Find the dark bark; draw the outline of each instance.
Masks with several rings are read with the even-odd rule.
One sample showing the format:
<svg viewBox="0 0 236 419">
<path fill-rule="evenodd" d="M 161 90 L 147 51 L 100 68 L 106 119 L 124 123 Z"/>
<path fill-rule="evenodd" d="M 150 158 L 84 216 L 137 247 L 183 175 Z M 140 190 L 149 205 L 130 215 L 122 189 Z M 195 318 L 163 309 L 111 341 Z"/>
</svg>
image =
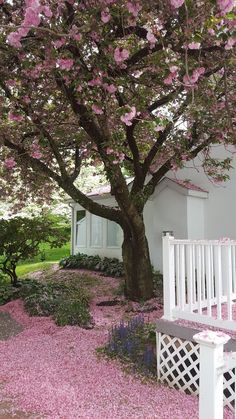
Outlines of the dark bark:
<svg viewBox="0 0 236 419">
<path fill-rule="evenodd" d="M 152 270 L 147 239 L 145 235 L 145 229 L 143 224 L 143 233 L 138 235 L 135 232 L 128 229 L 124 231 L 124 239 L 122 247 L 122 253 L 125 272 L 125 296 L 130 299 L 136 301 L 147 300 L 153 297 L 153 287 Z"/>
</svg>

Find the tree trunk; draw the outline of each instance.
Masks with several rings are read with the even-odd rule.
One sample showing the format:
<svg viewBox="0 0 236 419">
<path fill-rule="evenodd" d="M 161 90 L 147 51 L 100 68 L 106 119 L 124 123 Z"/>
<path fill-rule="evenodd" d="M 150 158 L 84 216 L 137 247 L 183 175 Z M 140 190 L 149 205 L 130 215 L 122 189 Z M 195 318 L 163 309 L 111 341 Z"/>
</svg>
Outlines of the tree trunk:
<svg viewBox="0 0 236 419">
<path fill-rule="evenodd" d="M 145 300 L 149 299 L 153 297 L 153 285 L 151 261 L 150 260 L 148 244 L 145 234 L 145 229 L 142 234 L 137 235 L 130 231 L 124 231 L 124 239 L 122 247 L 122 251 L 125 274 L 125 296 L 130 299 L 136 301 Z"/>
</svg>

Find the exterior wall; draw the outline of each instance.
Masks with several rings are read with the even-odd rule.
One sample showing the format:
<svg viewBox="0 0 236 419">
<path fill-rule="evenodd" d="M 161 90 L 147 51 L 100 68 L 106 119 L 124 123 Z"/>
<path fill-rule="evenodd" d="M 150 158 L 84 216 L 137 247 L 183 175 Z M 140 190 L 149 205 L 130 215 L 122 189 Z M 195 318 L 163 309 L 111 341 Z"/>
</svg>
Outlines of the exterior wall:
<svg viewBox="0 0 236 419">
<path fill-rule="evenodd" d="M 204 172 L 201 166 L 201 158 L 197 157 L 194 162 L 194 166 L 191 162 L 190 167 L 181 170 L 175 175 L 179 179 L 190 179 L 195 184 L 210 192 L 207 200 L 204 200 L 205 210 L 205 224 L 203 238 L 210 239 L 218 239 L 222 237 L 229 237 L 236 240 L 236 223 L 235 219 L 236 209 L 236 156 L 234 155 L 232 164 L 233 168 L 229 172 L 230 180 L 219 185 L 213 184 Z M 219 146 L 215 150 L 213 154 L 216 157 L 228 156 L 232 158 L 232 153 L 226 152 L 224 148 Z"/>
<path fill-rule="evenodd" d="M 205 226 L 204 213 L 205 208 L 207 200 L 209 199 L 199 199 L 198 197 L 188 196 L 187 199 L 187 225 L 188 233 L 187 235 L 188 239 L 203 239 L 204 237 Z"/>
<path fill-rule="evenodd" d="M 173 231 L 176 238 L 188 238 L 187 223 L 186 224 L 187 214 L 187 197 L 167 187 L 149 201 L 148 202 L 145 208 L 144 214 L 144 218 L 146 226 L 146 232 L 149 245 L 151 261 L 154 268 L 162 270 L 162 231 Z"/>
</svg>

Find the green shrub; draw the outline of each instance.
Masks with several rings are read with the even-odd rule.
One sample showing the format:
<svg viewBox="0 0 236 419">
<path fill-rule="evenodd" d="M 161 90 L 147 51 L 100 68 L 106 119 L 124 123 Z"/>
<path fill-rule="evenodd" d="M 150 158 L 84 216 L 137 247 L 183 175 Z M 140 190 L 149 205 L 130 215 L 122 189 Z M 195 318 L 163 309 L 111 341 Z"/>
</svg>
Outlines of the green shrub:
<svg viewBox="0 0 236 419">
<path fill-rule="evenodd" d="M 4 283 L 0 283 L 0 305 L 3 305 L 15 299 L 19 298 L 19 289 L 15 287 L 12 286 L 12 284 L 6 282 Z"/>
<path fill-rule="evenodd" d="M 56 323 L 63 326 L 67 324 L 72 325 L 78 325 L 82 327 L 88 327 L 91 323 L 91 317 L 89 311 L 89 297 L 84 290 L 72 283 L 57 283 L 53 282 L 41 283 L 35 280 L 29 280 L 25 280 L 20 289 L 20 295 L 24 301 L 24 306 L 28 313 L 33 316 L 47 316 L 52 315 Z"/>
<path fill-rule="evenodd" d="M 88 310 L 87 304 L 82 297 L 81 299 L 71 299 L 61 302 L 58 306 L 53 317 L 57 325 L 61 326 L 70 325 L 79 325 L 83 327 L 88 327 L 91 323 L 91 316 Z"/>
<path fill-rule="evenodd" d="M 77 253 L 79 254 L 75 255 L 62 259 L 59 263 L 60 267 L 70 269 L 88 269 L 103 272 L 107 276 L 121 277 L 124 276 L 124 270 L 122 262 L 115 258 L 102 258 L 98 255 L 94 256 L 89 256 L 85 254 Z"/>
</svg>

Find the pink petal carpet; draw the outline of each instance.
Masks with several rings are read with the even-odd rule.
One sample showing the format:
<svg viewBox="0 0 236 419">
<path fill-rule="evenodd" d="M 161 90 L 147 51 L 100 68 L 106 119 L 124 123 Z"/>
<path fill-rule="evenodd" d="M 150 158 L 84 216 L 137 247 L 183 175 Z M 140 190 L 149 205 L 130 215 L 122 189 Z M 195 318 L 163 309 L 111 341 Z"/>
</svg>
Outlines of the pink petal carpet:
<svg viewBox="0 0 236 419">
<path fill-rule="evenodd" d="M 1 307 L 0 311 L 7 312 L 19 323 L 23 326 L 23 331 L 17 335 L 4 341 L 0 341 L 0 384 L 0 401 L 11 400 L 12 406 L 12 418 L 16 409 L 29 413 L 38 414 L 38 418 L 47 419 L 156 419 L 198 419 L 198 399 L 162 385 L 149 382 L 143 382 L 139 378 L 125 372 L 119 362 L 105 359 L 97 356 L 96 349 L 106 342 L 109 328 L 111 324 L 118 323 L 124 314 L 123 306 L 105 307 L 97 307 L 94 299 L 91 306 L 92 314 L 95 321 L 95 327 L 91 330 L 86 330 L 76 326 L 57 327 L 50 318 L 40 317 L 29 317 L 23 309 L 23 304 L 19 299 Z M 150 314 L 153 321 L 163 314 L 161 309 Z M 228 411 L 224 413 L 226 419 L 232 418 L 232 414 Z"/>
</svg>

